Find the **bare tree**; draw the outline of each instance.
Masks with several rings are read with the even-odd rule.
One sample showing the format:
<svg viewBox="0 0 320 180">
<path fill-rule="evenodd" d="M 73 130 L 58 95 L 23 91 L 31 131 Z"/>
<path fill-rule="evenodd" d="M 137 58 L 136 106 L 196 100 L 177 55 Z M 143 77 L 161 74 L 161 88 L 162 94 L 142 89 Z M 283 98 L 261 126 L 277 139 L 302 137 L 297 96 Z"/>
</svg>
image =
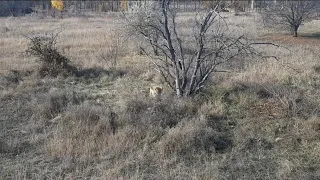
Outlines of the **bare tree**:
<svg viewBox="0 0 320 180">
<path fill-rule="evenodd" d="M 243 35 L 239 36 L 234 35 L 230 32 L 226 23 L 220 15 L 219 10 L 219 3 L 214 7 L 202 13 L 197 13 L 195 17 L 195 24 L 193 30 L 192 46 L 188 48 L 187 40 L 181 36 L 183 30 L 178 27 L 176 20 L 178 13 L 170 5 L 170 0 L 161 0 L 163 1 L 153 3 L 149 1 L 144 5 L 132 9 L 124 13 L 129 26 L 133 28 L 135 32 L 143 36 L 146 41 L 153 48 L 144 48 L 145 54 L 149 55 L 158 72 L 160 73 L 165 81 L 175 92 L 178 97 L 187 96 L 194 94 L 200 91 L 205 85 L 210 76 L 215 72 L 219 72 L 218 67 L 222 64 L 234 60 L 239 56 L 255 54 L 255 50 Z M 155 56 L 152 49 L 157 49 L 158 56 Z"/>
<path fill-rule="evenodd" d="M 290 30 L 292 34 L 296 37 L 298 36 L 298 31 L 299 27 L 305 22 L 308 21 L 313 20 L 316 14 L 316 10 L 318 6 L 319 1 L 315 0 L 288 0 L 284 1 L 275 1 L 267 6 L 262 12 L 262 16 L 265 23 L 267 25 L 278 28 L 283 28 L 286 30 Z"/>
</svg>

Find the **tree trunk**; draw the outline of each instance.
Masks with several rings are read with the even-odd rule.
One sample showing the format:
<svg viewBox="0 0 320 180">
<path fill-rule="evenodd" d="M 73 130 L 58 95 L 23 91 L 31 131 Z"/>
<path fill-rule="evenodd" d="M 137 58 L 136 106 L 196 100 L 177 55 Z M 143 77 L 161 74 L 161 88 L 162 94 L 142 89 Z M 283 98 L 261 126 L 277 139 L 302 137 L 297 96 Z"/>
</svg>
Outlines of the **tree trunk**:
<svg viewBox="0 0 320 180">
<path fill-rule="evenodd" d="M 181 89 L 180 76 L 176 54 L 173 45 L 171 33 L 169 27 L 168 12 L 170 1 L 171 0 L 162 0 L 162 6 L 161 4 L 162 10 L 162 14 L 164 18 L 164 30 L 166 37 L 167 44 L 168 48 L 171 58 L 170 58 L 175 69 L 175 83 L 176 95 L 180 98 L 183 94 Z"/>
<path fill-rule="evenodd" d="M 299 26 L 295 25 L 294 28 L 294 37 L 297 37 L 298 35 L 298 30 Z"/>
<path fill-rule="evenodd" d="M 179 80 L 176 76 L 175 79 L 175 83 L 176 93 L 177 97 L 182 97 L 183 94 L 182 94 L 180 86 L 180 78 Z"/>
<path fill-rule="evenodd" d="M 255 9 L 254 8 L 254 0 L 251 0 L 251 10 Z"/>
</svg>

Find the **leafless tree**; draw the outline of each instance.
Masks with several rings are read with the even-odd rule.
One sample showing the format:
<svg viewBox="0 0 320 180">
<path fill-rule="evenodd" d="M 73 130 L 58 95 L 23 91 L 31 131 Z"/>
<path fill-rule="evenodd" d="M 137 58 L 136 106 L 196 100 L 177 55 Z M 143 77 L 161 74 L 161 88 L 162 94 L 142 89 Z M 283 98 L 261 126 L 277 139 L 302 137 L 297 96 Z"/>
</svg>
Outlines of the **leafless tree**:
<svg viewBox="0 0 320 180">
<path fill-rule="evenodd" d="M 299 28 L 304 22 L 309 21 L 314 19 L 318 5 L 317 3 L 320 3 L 320 1 L 314 0 L 288 0 L 284 1 L 275 1 L 269 4 L 262 12 L 262 16 L 265 23 L 267 25 L 278 28 L 283 28 L 286 30 L 290 30 L 292 34 L 296 37 L 298 36 L 298 30 Z"/>
<path fill-rule="evenodd" d="M 145 54 L 149 55 L 158 72 L 160 73 L 165 81 L 175 92 L 178 97 L 187 96 L 197 93 L 205 86 L 207 81 L 212 74 L 219 71 L 218 67 L 224 63 L 234 60 L 238 57 L 251 55 L 256 53 L 256 51 L 243 35 L 238 36 L 231 33 L 224 19 L 220 16 L 219 7 L 219 3 L 215 6 L 204 12 L 195 14 L 195 24 L 193 30 L 192 46 L 191 50 L 186 48 L 188 41 L 181 37 L 182 32 L 177 23 L 176 18 L 178 14 L 170 5 L 170 0 L 161 0 L 161 2 L 153 3 L 150 1 L 145 5 L 134 8 L 125 13 L 126 20 L 129 26 L 133 28 L 135 32 L 143 36 L 151 48 L 144 48 Z M 158 53 L 156 57 L 152 49 L 156 49 Z"/>
</svg>

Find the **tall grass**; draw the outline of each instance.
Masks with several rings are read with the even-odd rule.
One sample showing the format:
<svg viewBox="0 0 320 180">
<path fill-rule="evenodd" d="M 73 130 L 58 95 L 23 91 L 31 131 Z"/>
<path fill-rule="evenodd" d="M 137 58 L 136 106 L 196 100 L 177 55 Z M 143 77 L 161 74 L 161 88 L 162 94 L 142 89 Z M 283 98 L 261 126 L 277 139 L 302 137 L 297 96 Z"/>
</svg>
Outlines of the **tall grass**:
<svg viewBox="0 0 320 180">
<path fill-rule="evenodd" d="M 10 30 L 0 34 L 0 61 L 1 65 L 0 92 L 0 173 L 0 179 L 177 179 L 320 179 L 319 164 L 320 158 L 319 133 L 320 129 L 319 114 L 319 46 L 303 44 L 318 40 L 302 37 L 293 43 L 289 36 L 261 29 L 259 19 L 254 16 L 239 16 L 225 15 L 231 29 L 241 28 L 238 32 L 250 33 L 256 41 L 275 41 L 288 49 L 261 49 L 267 53 L 279 56 L 279 62 L 273 59 L 244 61 L 238 64 L 230 64 L 224 68 L 230 72 L 218 74 L 209 81 L 210 85 L 202 92 L 191 98 L 185 99 L 177 99 L 173 97 L 169 88 L 164 86 L 164 93 L 160 101 L 148 97 L 148 89 L 151 84 L 162 82 L 147 57 L 137 54 L 132 45 L 136 41 L 128 41 L 121 46 L 124 50 L 117 60 L 117 71 L 110 71 L 109 67 L 100 55 L 110 48 L 106 34 L 112 34 L 109 28 L 117 28 L 123 22 L 114 16 L 84 18 L 46 19 L 39 19 L 27 17 L 0 19 L 0 24 L 5 26 Z M 59 37 L 59 45 L 57 49 L 68 56 L 71 62 L 83 67 L 82 76 L 50 77 L 39 78 L 34 72 L 37 68 L 35 59 L 22 53 L 27 49 L 27 42 L 21 34 L 42 34 L 62 25 L 64 29 Z M 303 33 L 307 34 L 316 29 L 318 24 L 311 21 Z M 190 13 L 179 15 L 179 22 L 186 22 L 194 16 Z M 186 23 L 185 34 L 190 33 L 190 25 Z"/>
</svg>

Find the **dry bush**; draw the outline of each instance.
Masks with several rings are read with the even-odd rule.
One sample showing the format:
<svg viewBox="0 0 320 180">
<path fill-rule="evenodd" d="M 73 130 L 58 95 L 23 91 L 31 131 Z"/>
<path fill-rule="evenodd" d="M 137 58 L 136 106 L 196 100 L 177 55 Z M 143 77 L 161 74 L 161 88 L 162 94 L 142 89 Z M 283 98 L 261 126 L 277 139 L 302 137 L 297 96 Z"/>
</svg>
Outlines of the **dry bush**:
<svg viewBox="0 0 320 180">
<path fill-rule="evenodd" d="M 41 77 L 50 76 L 55 77 L 59 75 L 66 76 L 74 74 L 77 70 L 77 68 L 72 65 L 71 64 L 69 59 L 58 52 L 58 50 L 56 46 L 57 36 L 58 34 L 54 35 L 50 36 L 52 37 L 40 36 L 30 38 L 30 42 L 27 50 L 25 51 L 29 54 L 35 56 L 40 64 L 39 74 Z"/>
</svg>

